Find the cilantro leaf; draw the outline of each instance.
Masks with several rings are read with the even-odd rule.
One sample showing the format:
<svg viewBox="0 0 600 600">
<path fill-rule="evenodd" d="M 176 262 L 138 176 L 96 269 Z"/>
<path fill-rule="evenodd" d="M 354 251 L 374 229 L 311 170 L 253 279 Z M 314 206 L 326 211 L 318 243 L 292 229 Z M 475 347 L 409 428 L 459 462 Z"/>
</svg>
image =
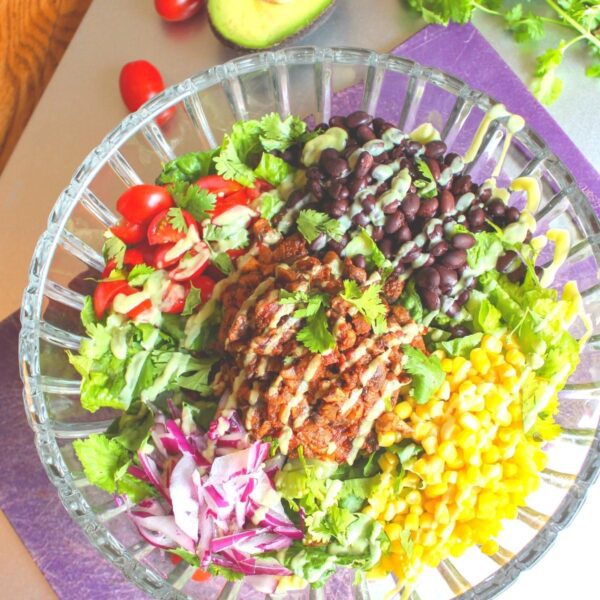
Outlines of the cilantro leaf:
<svg viewBox="0 0 600 600">
<path fill-rule="evenodd" d="M 277 190 L 274 190 L 265 192 L 257 199 L 258 209 L 262 217 L 270 221 L 275 215 L 279 213 L 285 204 Z"/>
<path fill-rule="evenodd" d="M 83 467 L 85 475 L 89 482 L 110 493 L 116 493 L 115 477 L 119 469 L 127 463 L 129 458 L 128 451 L 115 440 L 109 439 L 106 435 L 92 434 L 88 438 L 75 440 L 72 444 L 76 454 Z"/>
<path fill-rule="evenodd" d="M 278 113 L 271 113 L 264 116 L 260 121 L 260 140 L 263 147 L 267 152 L 275 150 L 284 151 L 292 144 L 299 141 L 306 141 L 306 123 L 297 117 L 291 115 L 282 120 Z"/>
<path fill-rule="evenodd" d="M 463 337 L 439 342 L 436 344 L 436 348 L 441 348 L 450 356 L 461 356 L 468 358 L 471 350 L 479 346 L 483 335 L 480 331 Z"/>
<path fill-rule="evenodd" d="M 600 78 L 600 63 L 595 63 L 597 64 L 590 65 L 586 70 L 586 75 L 587 77 L 596 78 Z"/>
<path fill-rule="evenodd" d="M 148 265 L 144 264 L 136 264 L 131 270 L 127 278 L 130 285 L 136 287 L 142 286 L 153 272 L 155 272 L 154 268 Z"/>
<path fill-rule="evenodd" d="M 212 255 L 212 261 L 215 266 L 223 273 L 227 275 L 234 271 L 234 267 L 233 262 L 229 255 L 225 252 L 220 252 Z"/>
<path fill-rule="evenodd" d="M 127 248 L 125 243 L 117 237 L 111 234 L 109 234 L 103 245 L 102 251 L 104 258 L 107 263 L 112 260 L 114 260 L 118 269 L 123 267 L 124 256 Z"/>
<path fill-rule="evenodd" d="M 310 244 L 322 233 L 338 242 L 342 239 L 344 232 L 338 220 L 331 218 L 325 213 L 319 212 L 312 209 L 301 210 L 298 216 L 297 223 L 298 230 Z"/>
<path fill-rule="evenodd" d="M 242 185 L 248 187 L 253 187 L 255 176 L 253 170 L 242 161 L 230 136 L 225 135 L 220 153 L 214 160 L 217 173 L 227 179 L 236 181 Z"/>
<path fill-rule="evenodd" d="M 437 194 L 437 184 L 433 175 L 427 163 L 421 159 L 417 159 L 416 164 L 419 171 L 423 177 L 423 179 L 418 179 L 413 182 L 418 191 L 417 192 L 420 197 L 425 198 L 431 198 Z"/>
<path fill-rule="evenodd" d="M 192 315 L 194 311 L 202 302 L 201 297 L 201 290 L 193 286 L 192 284 L 189 291 L 185 301 L 184 307 L 182 312 L 182 316 L 187 316 Z"/>
<path fill-rule="evenodd" d="M 168 186 L 168 190 L 177 206 L 189 212 L 196 221 L 202 221 L 209 217 L 215 206 L 216 200 L 216 195 L 194 184 L 189 185 L 185 182 L 177 182 Z"/>
<path fill-rule="evenodd" d="M 184 233 L 186 233 L 188 229 L 188 226 L 186 222 L 181 208 L 177 207 L 173 207 L 168 210 L 167 216 L 169 223 L 174 230 Z"/>
<path fill-rule="evenodd" d="M 307 347 L 312 353 L 323 353 L 331 349 L 335 346 L 335 339 L 329 330 L 325 307 L 321 305 L 317 312 L 307 320 L 307 325 L 300 330 L 296 336 L 297 340 Z"/>
<path fill-rule="evenodd" d="M 513 33 L 517 42 L 536 41 L 543 38 L 545 34 L 543 19 L 530 11 L 524 13 L 523 5 L 519 3 L 514 6 L 504 14 L 507 29 Z"/>
<path fill-rule="evenodd" d="M 380 334 L 384 332 L 387 324 L 385 320 L 386 312 L 386 307 L 380 298 L 381 284 L 372 284 L 368 288 L 361 290 L 356 282 L 351 280 L 344 280 L 344 292 L 340 296 L 354 306 L 362 314 L 373 329 L 376 334 Z"/>
<path fill-rule="evenodd" d="M 427 356 L 417 349 L 411 346 L 405 345 L 403 351 L 406 358 L 405 369 L 412 377 L 412 394 L 418 404 L 422 404 L 426 403 L 434 392 L 440 387 L 444 380 L 445 376 L 439 358 L 434 355 Z"/>
<path fill-rule="evenodd" d="M 379 248 L 366 229 L 361 227 L 358 233 L 355 234 L 343 251 L 343 255 L 351 258 L 359 254 L 364 256 L 371 265 L 380 268 L 384 267 L 387 261 L 384 255 Z"/>
<path fill-rule="evenodd" d="M 241 223 L 233 223 L 235 224 L 219 226 L 211 224 L 207 224 L 204 228 L 203 233 L 203 238 L 205 242 L 213 242 L 216 247 L 217 252 L 225 252 L 229 250 L 245 247 L 249 245 L 249 233 L 245 226 Z"/>
</svg>

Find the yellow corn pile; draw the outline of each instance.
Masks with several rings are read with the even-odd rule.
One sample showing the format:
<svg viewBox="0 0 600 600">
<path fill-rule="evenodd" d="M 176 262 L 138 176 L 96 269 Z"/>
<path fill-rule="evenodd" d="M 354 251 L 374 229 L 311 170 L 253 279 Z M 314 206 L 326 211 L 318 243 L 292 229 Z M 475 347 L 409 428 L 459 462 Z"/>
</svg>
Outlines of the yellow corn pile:
<svg viewBox="0 0 600 600">
<path fill-rule="evenodd" d="M 404 478 L 400 493 L 390 484 L 398 467 L 398 457 L 387 451 L 380 459 L 384 480 L 363 511 L 382 522 L 391 542 L 391 551 L 370 574 L 373 578 L 393 572 L 401 583 L 412 583 L 424 565 L 435 567 L 448 556 L 458 556 L 473 544 L 480 544 L 484 553 L 494 554 L 499 546 L 493 539 L 501 529 L 501 519 L 517 517 L 517 507 L 523 505 L 528 494 L 537 488 L 546 457 L 539 444 L 526 437 L 522 429 L 520 388 L 525 375 L 525 358 L 513 342 L 485 335 L 480 346 L 470 352 L 470 361 L 462 357 L 449 358 L 439 354 L 447 379 L 427 404 L 417 405 L 410 396 L 395 406 L 395 412 L 413 426 L 413 439 L 422 445 L 424 452 L 414 463 Z M 383 433 L 378 441 L 387 447 L 397 440 L 395 434 Z"/>
</svg>

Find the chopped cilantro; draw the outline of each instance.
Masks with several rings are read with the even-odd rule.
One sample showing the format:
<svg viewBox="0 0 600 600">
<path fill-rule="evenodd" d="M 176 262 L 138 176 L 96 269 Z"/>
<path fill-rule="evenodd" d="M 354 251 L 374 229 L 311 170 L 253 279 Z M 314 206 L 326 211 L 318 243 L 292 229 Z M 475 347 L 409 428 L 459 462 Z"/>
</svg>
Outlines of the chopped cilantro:
<svg viewBox="0 0 600 600">
<path fill-rule="evenodd" d="M 322 233 L 339 242 L 343 236 L 343 230 L 338 220 L 329 217 L 327 214 L 310 209 L 301 210 L 297 219 L 297 226 L 299 231 L 310 244 Z"/>
<path fill-rule="evenodd" d="M 211 212 L 214 208 L 216 201 L 216 196 L 205 189 L 201 188 L 196 185 L 183 182 L 177 182 L 168 186 L 168 190 L 177 206 L 189 212 L 195 220 L 201 221 L 209 217 Z"/>
<path fill-rule="evenodd" d="M 213 264 L 223 273 L 227 275 L 233 271 L 234 267 L 232 260 L 226 252 L 221 252 L 213 254 L 212 259 Z"/>
<path fill-rule="evenodd" d="M 444 380 L 445 375 L 438 357 L 434 355 L 427 356 L 417 349 L 406 344 L 402 349 L 407 360 L 404 366 L 405 370 L 412 376 L 412 394 L 417 404 L 422 404 L 426 403 L 434 392 L 440 387 Z"/>
<path fill-rule="evenodd" d="M 155 270 L 154 268 L 148 265 L 144 264 L 138 264 L 133 267 L 130 272 L 127 278 L 130 285 L 137 287 L 141 286 L 145 283 L 148 278 Z"/>
<path fill-rule="evenodd" d="M 113 235 L 109 235 L 104 242 L 102 250 L 104 258 L 107 263 L 112 260 L 114 260 L 118 269 L 122 268 L 126 249 L 126 244 L 117 237 Z"/>
<path fill-rule="evenodd" d="M 167 215 L 169 223 L 174 230 L 184 233 L 186 233 L 188 229 L 188 226 L 186 222 L 181 208 L 175 207 L 169 209 Z"/>
<path fill-rule="evenodd" d="M 185 302 L 183 310 L 181 314 L 184 316 L 188 316 L 193 314 L 195 308 L 201 304 L 201 290 L 193 286 L 192 284 L 187 296 Z"/>
<path fill-rule="evenodd" d="M 433 175 L 428 165 L 424 160 L 418 159 L 416 163 L 419 171 L 423 177 L 423 179 L 418 179 L 413 182 L 418 191 L 417 194 L 423 198 L 431 198 L 437 194 L 437 184 Z"/>
<path fill-rule="evenodd" d="M 344 280 L 344 292 L 340 296 L 354 306 L 362 314 L 373 329 L 376 334 L 381 334 L 385 332 L 386 328 L 386 308 L 380 297 L 381 288 L 381 284 L 374 284 L 363 290 L 361 290 L 356 282 L 351 280 Z"/>
<path fill-rule="evenodd" d="M 220 154 L 214 160 L 216 167 L 217 173 L 227 179 L 234 180 L 243 185 L 252 188 L 255 177 L 253 170 L 242 161 L 230 136 L 225 135 Z"/>
</svg>

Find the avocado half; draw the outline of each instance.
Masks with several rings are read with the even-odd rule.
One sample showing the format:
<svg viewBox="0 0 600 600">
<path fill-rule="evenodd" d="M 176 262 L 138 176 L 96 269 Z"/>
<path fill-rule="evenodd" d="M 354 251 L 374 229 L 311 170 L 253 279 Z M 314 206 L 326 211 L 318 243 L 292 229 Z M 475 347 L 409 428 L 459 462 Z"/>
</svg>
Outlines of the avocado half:
<svg viewBox="0 0 600 600">
<path fill-rule="evenodd" d="M 228 46 L 245 50 L 260 50 L 274 47 L 293 37 L 298 37 L 319 24 L 331 13 L 336 0 L 209 0 L 207 5 L 210 24 L 217 37 Z"/>
</svg>

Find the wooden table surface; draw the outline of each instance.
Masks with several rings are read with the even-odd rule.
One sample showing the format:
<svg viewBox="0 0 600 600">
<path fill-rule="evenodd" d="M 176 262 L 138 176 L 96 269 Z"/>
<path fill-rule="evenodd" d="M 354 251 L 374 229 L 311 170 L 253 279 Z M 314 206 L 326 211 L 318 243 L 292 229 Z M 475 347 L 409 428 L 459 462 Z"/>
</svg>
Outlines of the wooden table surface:
<svg viewBox="0 0 600 600">
<path fill-rule="evenodd" d="M 28 120 L 89 5 L 92 0 L 0 0 L 0 174 L 3 169 Z"/>
</svg>

